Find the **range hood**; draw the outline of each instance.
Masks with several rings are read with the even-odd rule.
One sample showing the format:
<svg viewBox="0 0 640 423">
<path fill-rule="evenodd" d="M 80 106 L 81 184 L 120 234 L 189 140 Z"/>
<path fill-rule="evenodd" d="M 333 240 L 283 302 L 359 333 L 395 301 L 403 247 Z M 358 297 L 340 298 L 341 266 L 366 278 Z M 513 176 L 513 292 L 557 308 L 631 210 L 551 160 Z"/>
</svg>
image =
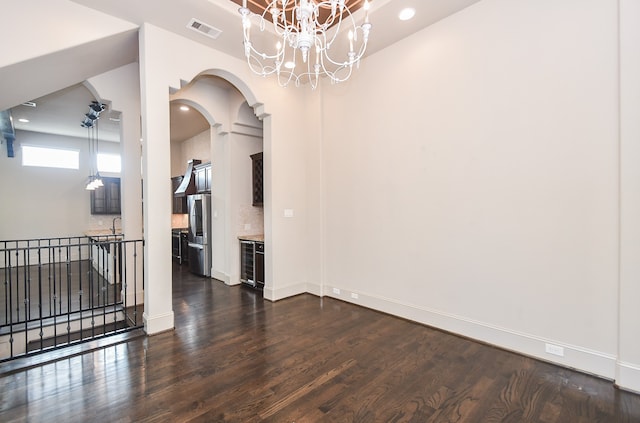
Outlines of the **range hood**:
<svg viewBox="0 0 640 423">
<path fill-rule="evenodd" d="M 186 170 L 182 181 L 174 193 L 174 197 L 182 197 L 196 193 L 195 180 L 193 173 L 194 169 L 194 166 L 200 164 L 202 160 L 192 159 L 188 161 Z"/>
</svg>

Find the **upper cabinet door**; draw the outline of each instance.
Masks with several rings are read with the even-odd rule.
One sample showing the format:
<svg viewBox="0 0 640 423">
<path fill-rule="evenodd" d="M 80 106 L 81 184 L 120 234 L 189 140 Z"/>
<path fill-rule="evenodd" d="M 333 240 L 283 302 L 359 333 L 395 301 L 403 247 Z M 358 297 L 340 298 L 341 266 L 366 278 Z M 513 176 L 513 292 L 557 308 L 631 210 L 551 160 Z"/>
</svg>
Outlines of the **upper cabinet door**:
<svg viewBox="0 0 640 423">
<path fill-rule="evenodd" d="M 263 207 L 263 153 L 261 152 L 250 156 L 252 160 L 252 202 L 253 206 Z"/>
<path fill-rule="evenodd" d="M 210 193 L 212 181 L 211 180 L 211 162 L 194 166 L 194 173 L 197 193 Z"/>
<path fill-rule="evenodd" d="M 91 191 L 91 214 L 97 215 L 100 214 L 121 214 L 120 185 L 120 178 L 102 177 L 103 186 Z"/>
</svg>

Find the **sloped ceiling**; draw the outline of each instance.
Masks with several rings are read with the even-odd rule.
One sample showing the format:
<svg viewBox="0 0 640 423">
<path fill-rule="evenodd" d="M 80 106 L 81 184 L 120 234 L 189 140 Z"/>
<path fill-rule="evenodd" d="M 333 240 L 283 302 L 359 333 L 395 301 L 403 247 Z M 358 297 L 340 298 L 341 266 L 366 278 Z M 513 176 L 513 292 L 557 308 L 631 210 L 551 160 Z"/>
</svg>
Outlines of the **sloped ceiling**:
<svg viewBox="0 0 640 423">
<path fill-rule="evenodd" d="M 19 56 L 23 54 L 21 49 L 38 51 L 55 40 L 46 39 L 51 33 L 62 39 L 61 48 L 56 52 L 13 62 L 11 56 L 0 59 L 0 79 L 3 83 L 3 91 L 0 97 L 0 110 L 5 110 L 81 83 L 87 79 L 138 60 L 138 25 L 147 22 L 242 59 L 243 54 L 238 7 L 232 0 L 32 0 L 28 3 L 19 0 L 10 0 L 2 7 L 12 19 L 0 26 L 0 35 L 6 40 L 13 40 L 11 51 Z M 372 54 L 434 23 L 481 0 L 371 0 L 370 19 L 373 25 L 367 56 Z M 222 31 L 221 35 L 214 40 L 186 27 L 193 17 Z M 405 7 L 413 7 L 417 11 L 415 19 L 402 23 L 396 15 Z M 14 37 L 26 26 L 38 29 L 39 33 L 21 37 Z M 60 32 L 65 23 L 76 32 Z M 78 28 L 84 28 L 85 34 L 78 32 Z"/>
</svg>

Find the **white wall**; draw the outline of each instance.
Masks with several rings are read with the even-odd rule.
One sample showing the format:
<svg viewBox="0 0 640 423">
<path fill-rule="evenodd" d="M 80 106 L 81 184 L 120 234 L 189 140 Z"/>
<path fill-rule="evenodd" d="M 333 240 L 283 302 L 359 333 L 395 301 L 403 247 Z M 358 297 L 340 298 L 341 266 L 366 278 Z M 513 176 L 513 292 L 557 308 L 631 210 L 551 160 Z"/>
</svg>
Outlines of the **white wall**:
<svg viewBox="0 0 640 423">
<path fill-rule="evenodd" d="M 228 277 L 229 283 L 234 284 L 240 283 L 240 257 L 238 236 L 247 235 L 264 234 L 264 215 L 262 207 L 253 207 L 252 202 L 252 163 L 250 155 L 263 151 L 263 139 L 243 134 L 232 133 L 228 139 L 230 175 L 229 186 L 228 190 L 229 194 L 228 199 L 230 207 L 229 225 L 230 233 L 229 241 L 225 247 L 229 253 L 229 260 L 225 268 L 219 267 L 219 271 L 224 271 Z"/>
<path fill-rule="evenodd" d="M 323 99 L 323 147 L 325 292 L 501 346 L 613 378 L 617 343 L 618 178 L 617 2 L 591 1 L 484 0 L 365 60 L 355 78 L 345 85 L 325 87 Z M 544 354 L 546 341 L 565 347 L 565 357 Z M 350 297 L 351 291 L 360 294 L 357 301 Z M 341 294 L 332 294 L 332 287 L 341 288 Z"/>
<path fill-rule="evenodd" d="M 5 182 L 0 185 L 0 198 L 8 199 L 0 208 L 0 240 L 55 237 L 80 236 L 85 230 L 111 227 L 111 216 L 91 216 L 90 211 L 90 194 L 85 188 L 89 170 L 89 153 L 86 139 L 68 137 L 16 130 L 15 158 L 6 157 L 6 151 L 0 154 L 0 177 Z M 48 147 L 74 149 L 80 151 L 80 170 L 32 167 L 22 166 L 22 152 L 21 145 L 30 145 Z M 119 144 L 101 141 L 100 152 L 119 153 Z"/>
</svg>

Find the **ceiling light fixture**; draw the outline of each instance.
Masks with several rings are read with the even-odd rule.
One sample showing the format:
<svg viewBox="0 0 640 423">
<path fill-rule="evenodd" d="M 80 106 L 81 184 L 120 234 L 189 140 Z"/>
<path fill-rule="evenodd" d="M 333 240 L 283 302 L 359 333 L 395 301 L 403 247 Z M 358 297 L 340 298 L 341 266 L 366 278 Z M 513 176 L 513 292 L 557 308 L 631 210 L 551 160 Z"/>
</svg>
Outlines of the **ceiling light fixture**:
<svg viewBox="0 0 640 423">
<path fill-rule="evenodd" d="M 190 110 L 188 106 L 184 105 L 181 105 L 180 108 L 181 111 L 188 111 Z"/>
<path fill-rule="evenodd" d="M 400 20 L 404 21 L 412 19 L 415 15 L 416 12 L 414 8 L 406 8 L 401 10 L 398 16 Z"/>
<path fill-rule="evenodd" d="M 364 21 L 358 26 L 346 3 L 350 0 L 267 0 L 262 14 L 253 13 L 247 7 L 247 0 L 243 0 L 242 6 L 239 10 L 242 20 L 245 54 L 250 69 L 255 73 L 266 77 L 275 73 L 280 86 L 286 86 L 293 81 L 296 86 L 308 80 L 313 90 L 317 87 L 319 77 L 328 76 L 332 83 L 344 82 L 351 76 L 354 65 L 357 67 L 366 50 L 369 34 L 372 26 L 369 20 L 369 0 L 364 0 Z M 263 51 L 259 51 L 251 40 L 251 27 L 256 24 L 262 34 L 265 30 L 269 20 L 272 24 L 279 41 Z"/>
<path fill-rule="evenodd" d="M 98 134 L 98 121 L 100 113 L 105 110 L 105 105 L 94 100 L 89 106 L 89 113 L 85 114 L 85 117 L 80 126 L 87 128 L 87 136 L 90 160 L 90 172 L 85 189 L 88 190 L 96 190 L 94 189 L 104 186 L 97 167 L 97 159 L 99 143 Z"/>
<path fill-rule="evenodd" d="M 30 121 L 28 119 L 24 118 L 19 118 L 18 121 L 22 123 L 29 123 Z"/>
</svg>

